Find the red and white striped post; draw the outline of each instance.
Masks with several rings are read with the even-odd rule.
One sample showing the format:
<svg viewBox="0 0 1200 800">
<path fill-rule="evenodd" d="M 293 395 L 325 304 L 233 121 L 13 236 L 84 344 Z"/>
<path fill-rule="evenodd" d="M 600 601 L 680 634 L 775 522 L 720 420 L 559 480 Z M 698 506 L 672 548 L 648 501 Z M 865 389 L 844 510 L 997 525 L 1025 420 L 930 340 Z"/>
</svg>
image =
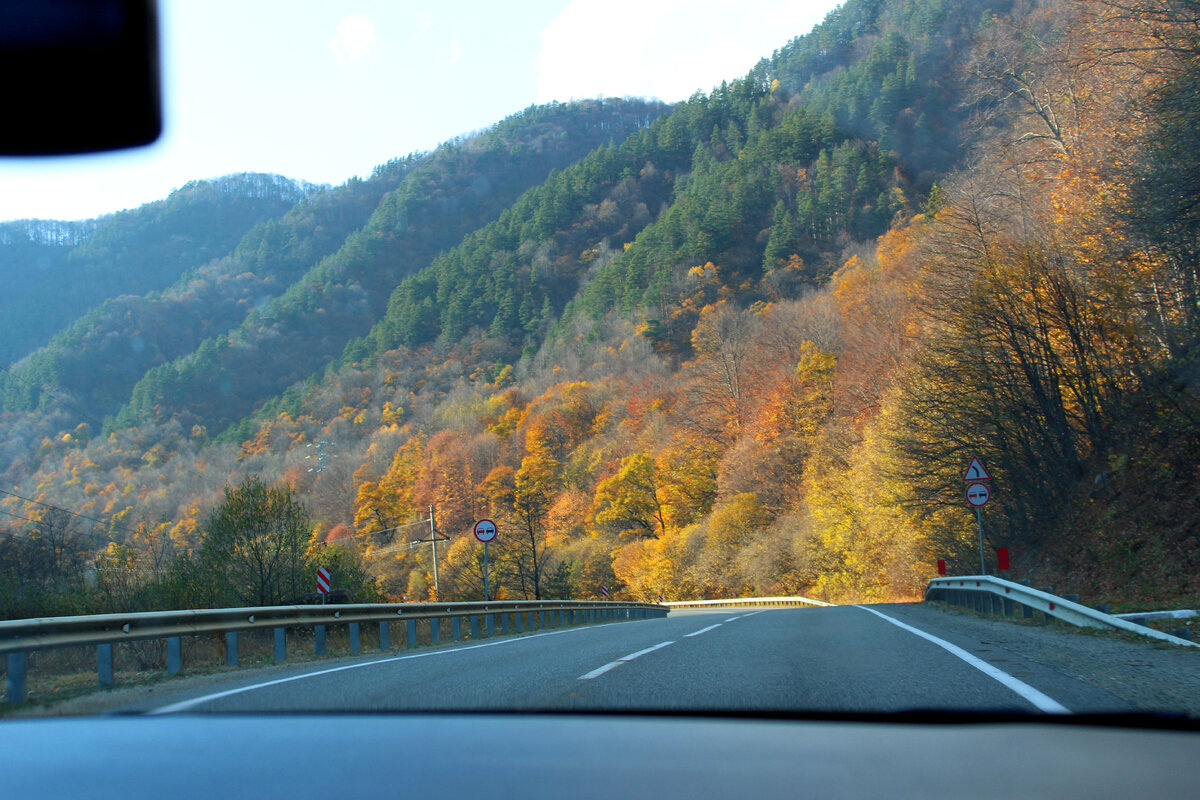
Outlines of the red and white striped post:
<svg viewBox="0 0 1200 800">
<path fill-rule="evenodd" d="M 317 570 L 317 590 L 322 596 L 322 604 L 325 604 L 326 596 L 330 591 L 331 581 L 331 574 L 328 568 L 322 567 Z"/>
</svg>

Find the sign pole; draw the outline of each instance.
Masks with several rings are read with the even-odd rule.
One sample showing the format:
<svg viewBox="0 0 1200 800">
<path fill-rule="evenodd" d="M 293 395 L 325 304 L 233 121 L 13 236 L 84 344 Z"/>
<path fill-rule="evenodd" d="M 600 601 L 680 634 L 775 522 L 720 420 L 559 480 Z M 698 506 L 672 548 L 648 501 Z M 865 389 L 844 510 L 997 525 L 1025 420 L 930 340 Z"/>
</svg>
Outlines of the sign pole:
<svg viewBox="0 0 1200 800">
<path fill-rule="evenodd" d="M 980 557 L 980 575 L 986 575 L 986 567 L 983 537 L 982 508 L 990 499 L 991 491 L 987 483 L 991 478 L 980 458 L 976 455 L 971 461 L 964 474 L 963 479 L 967 484 L 966 497 L 968 503 L 975 509 L 977 517 Z"/>
<path fill-rule="evenodd" d="M 980 553 L 980 560 L 981 566 L 980 575 L 986 575 L 986 571 L 983 540 L 982 507 L 976 505 L 975 510 L 977 515 Z"/>
<path fill-rule="evenodd" d="M 478 541 L 482 542 L 484 546 L 483 577 L 484 600 L 489 602 L 490 598 L 488 579 L 489 564 L 488 562 L 489 554 L 488 544 L 497 536 L 498 529 L 495 523 L 489 519 L 478 520 L 474 527 L 474 534 Z"/>
<path fill-rule="evenodd" d="M 488 584 L 488 542 L 484 541 L 484 569 L 483 576 L 484 598 L 485 602 L 490 600 Z"/>
</svg>

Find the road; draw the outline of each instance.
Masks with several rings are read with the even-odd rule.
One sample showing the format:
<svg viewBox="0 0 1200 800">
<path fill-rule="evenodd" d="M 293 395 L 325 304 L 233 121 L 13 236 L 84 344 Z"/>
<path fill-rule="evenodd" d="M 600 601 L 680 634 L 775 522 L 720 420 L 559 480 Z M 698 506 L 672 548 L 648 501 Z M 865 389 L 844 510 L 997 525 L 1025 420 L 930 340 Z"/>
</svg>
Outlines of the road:
<svg viewBox="0 0 1200 800">
<path fill-rule="evenodd" d="M 155 694 L 120 710 L 161 713 L 368 710 L 590 710 L 594 709 L 840 711 L 951 709 L 1093 712 L 1131 710 L 1138 704 L 1071 672 L 990 644 L 987 638 L 954 622 L 960 616 L 918 605 L 675 611 L 668 618 L 549 630 L 528 634 L 285 668 L 266 675 L 249 671 L 207 686 L 174 692 L 166 684 Z M 1004 621 L 972 619 L 971 624 L 1019 628 Z M 1078 633 L 1051 634 L 1085 640 Z"/>
</svg>

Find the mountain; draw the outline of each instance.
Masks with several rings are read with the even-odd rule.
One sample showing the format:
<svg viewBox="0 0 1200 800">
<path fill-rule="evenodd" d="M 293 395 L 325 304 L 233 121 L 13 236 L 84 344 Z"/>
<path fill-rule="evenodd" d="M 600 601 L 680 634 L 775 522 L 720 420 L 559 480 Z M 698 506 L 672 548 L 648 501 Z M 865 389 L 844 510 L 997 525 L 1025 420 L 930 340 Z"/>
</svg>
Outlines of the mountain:
<svg viewBox="0 0 1200 800">
<path fill-rule="evenodd" d="M 168 198 L 136 209 L 81 222 L 34 220 L 0 223 L 0 277 L 6 288 L 0 300 L 0 314 L 6 322 L 0 340 L 0 363 L 9 364 L 47 342 L 51 335 L 103 300 L 123 295 L 142 295 L 164 289 L 186 272 L 226 253 L 252 226 L 283 213 L 319 187 L 273 175 L 245 173 L 212 180 L 194 181 L 173 192 Z"/>
<path fill-rule="evenodd" d="M 313 265 L 283 293 L 251 311 L 236 329 L 204 340 L 193 354 L 147 372 L 116 419 L 119 425 L 178 416 L 183 422 L 218 429 L 237 420 L 296 381 L 304 379 L 336 358 L 351 338 L 366 333 L 383 311 L 386 295 L 397 282 L 426 266 L 433 257 L 503 211 L 527 188 L 601 144 L 648 126 L 665 109 L 661 104 L 629 100 L 600 100 L 531 108 L 478 135 L 445 145 L 412 170 L 372 213 L 365 225 L 345 238 L 338 250 Z M 237 390 L 224 388 L 235 375 Z"/>
<path fill-rule="evenodd" d="M 1186 497 L 1200 454 L 1196 436 L 1194 242 L 1191 207 L 1198 56 L 1192 13 L 1172 0 L 1146 0 L 1142 27 L 1107 4 L 849 0 L 811 33 L 793 39 L 742 77 L 669 108 L 630 99 L 533 107 L 480 134 L 383 166 L 373 178 L 311 195 L 156 295 L 113 299 L 64 330 L 7 377 L 0 454 L 5 513 L 41 520 L 40 502 L 106 522 L 107 553 L 138 579 L 121 591 L 103 580 L 87 602 L 169 606 L 205 600 L 193 563 L 225 487 L 254 475 L 297 492 L 315 521 L 313 545 L 328 544 L 388 596 L 429 597 L 434 576 L 429 552 L 408 550 L 396 530 L 433 512 L 438 530 L 452 537 L 439 562 L 440 597 L 480 597 L 479 550 L 467 532 L 480 517 L 497 522 L 492 584 L 506 596 L 584 597 L 607 585 L 626 598 L 796 592 L 841 601 L 915 597 L 939 557 L 961 570 L 978 569 L 975 517 L 963 499 L 963 469 L 978 456 L 994 478 L 984 526 L 988 547 L 1010 547 L 1017 576 L 1107 598 L 1123 591 L 1162 597 L 1198 592 L 1192 505 L 1172 518 L 1170 497 Z M 42 541 L 22 522 L 6 553 Z"/>
<path fill-rule="evenodd" d="M 221 255 L 182 273 L 170 286 L 148 294 L 126 293 L 107 299 L 58 332 L 50 343 L 10 369 L 0 393 L 6 408 L 28 410 L 50 401 L 69 404 L 81 418 L 93 420 L 116 412 L 127 399 L 132 388 L 148 369 L 193 351 L 204 340 L 240 323 L 250 311 L 284 292 L 312 263 L 339 247 L 347 235 L 361 226 L 386 193 L 392 190 L 420 157 L 411 157 L 380 167 L 369 180 L 353 180 L 341 187 L 315 192 L 284 208 L 285 213 L 259 222 L 229 244 Z M 217 244 L 205 242 L 205 248 L 216 250 Z M 47 287 L 63 289 L 62 285 L 47 283 Z"/>
</svg>

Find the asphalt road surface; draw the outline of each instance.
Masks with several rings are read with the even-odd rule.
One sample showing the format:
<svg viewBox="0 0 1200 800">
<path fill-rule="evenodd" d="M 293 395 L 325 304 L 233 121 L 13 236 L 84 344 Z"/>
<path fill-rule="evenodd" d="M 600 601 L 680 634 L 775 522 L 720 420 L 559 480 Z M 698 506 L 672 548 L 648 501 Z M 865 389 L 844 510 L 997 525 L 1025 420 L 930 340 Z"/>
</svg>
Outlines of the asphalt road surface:
<svg viewBox="0 0 1200 800">
<path fill-rule="evenodd" d="M 1061 712 L 1128 711 L 1139 707 L 1137 702 L 1088 677 L 992 644 L 984 637 L 1018 627 L 999 620 L 965 620 L 979 629 L 956 622 L 956 615 L 918 604 L 813 608 L 734 609 L 672 612 L 668 618 L 566 628 L 287 668 L 266 673 L 251 671 L 181 692 L 162 685 L 154 695 L 119 710 L 156 713 L 437 710 L 547 710 L 620 709 L 726 711 L 885 711 L 943 709 Z M 1090 643 L 1076 632 L 1049 633 Z"/>
</svg>

